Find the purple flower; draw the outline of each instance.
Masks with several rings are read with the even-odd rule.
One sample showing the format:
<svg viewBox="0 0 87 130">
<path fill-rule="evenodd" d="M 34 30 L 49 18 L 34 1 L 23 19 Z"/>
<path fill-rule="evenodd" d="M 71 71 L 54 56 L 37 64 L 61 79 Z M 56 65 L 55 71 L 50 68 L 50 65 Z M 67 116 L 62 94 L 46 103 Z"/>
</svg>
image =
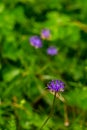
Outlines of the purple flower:
<svg viewBox="0 0 87 130">
<path fill-rule="evenodd" d="M 49 39 L 50 37 L 50 30 L 46 29 L 43 29 L 41 32 L 41 38 L 44 39 Z"/>
<path fill-rule="evenodd" d="M 29 42 L 30 40 L 30 44 L 36 48 L 41 48 L 42 46 L 42 42 L 40 38 L 41 37 L 36 36 L 32 36 L 31 38 L 30 36 Z"/>
<path fill-rule="evenodd" d="M 52 46 L 50 46 L 47 50 L 47 54 L 51 55 L 54 56 L 52 55 L 57 55 L 58 51 L 56 47 Z"/>
<path fill-rule="evenodd" d="M 51 80 L 53 81 L 49 82 L 47 86 L 49 90 L 52 90 L 50 91 L 55 92 L 64 91 L 65 84 L 63 84 L 65 83 L 60 80 Z"/>
</svg>

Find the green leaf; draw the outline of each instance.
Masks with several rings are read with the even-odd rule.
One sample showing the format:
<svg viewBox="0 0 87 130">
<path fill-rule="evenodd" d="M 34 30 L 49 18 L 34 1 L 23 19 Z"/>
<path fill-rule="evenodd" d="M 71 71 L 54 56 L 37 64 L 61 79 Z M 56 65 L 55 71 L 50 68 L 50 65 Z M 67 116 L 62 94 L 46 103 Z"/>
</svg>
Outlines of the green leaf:
<svg viewBox="0 0 87 130">
<path fill-rule="evenodd" d="M 21 72 L 21 70 L 17 68 L 12 67 L 10 68 L 6 68 L 3 73 L 3 77 L 5 82 L 10 82 L 11 81 L 18 76 Z"/>
</svg>

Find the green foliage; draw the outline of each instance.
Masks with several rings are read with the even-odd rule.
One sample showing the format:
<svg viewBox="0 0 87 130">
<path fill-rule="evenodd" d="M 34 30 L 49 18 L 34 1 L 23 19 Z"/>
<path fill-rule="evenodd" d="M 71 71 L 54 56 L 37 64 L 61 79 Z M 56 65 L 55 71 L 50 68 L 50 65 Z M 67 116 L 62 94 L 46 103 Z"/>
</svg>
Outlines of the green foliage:
<svg viewBox="0 0 87 130">
<path fill-rule="evenodd" d="M 8 130 L 16 130 L 16 123 L 14 117 L 12 116 L 8 123 Z"/>
<path fill-rule="evenodd" d="M 67 109 L 68 110 L 64 111 L 64 104 L 57 100 L 55 107 L 55 111 L 54 116 L 50 119 L 48 123 L 42 130 L 47 130 L 52 129 L 56 130 L 60 129 L 65 130 L 68 128 L 64 125 L 66 120 L 64 115 L 68 114 L 70 124 L 68 127 L 69 130 L 86 130 L 87 128 L 87 92 L 87 38 L 87 0 L 53 0 L 13 0 L 0 0 L 0 130 L 34 130 L 39 129 L 46 117 L 49 113 L 52 102 L 53 96 L 45 89 L 48 81 L 52 79 L 60 79 L 64 81 L 66 85 L 65 90 L 63 94 L 67 102 Z M 51 32 L 51 38 L 48 40 L 43 40 L 43 47 L 40 49 L 36 49 L 29 44 L 29 38 L 33 35 L 41 35 L 41 30 L 44 28 L 48 28 Z M 58 55 L 51 57 L 46 54 L 46 49 L 51 45 L 58 47 Z"/>
</svg>

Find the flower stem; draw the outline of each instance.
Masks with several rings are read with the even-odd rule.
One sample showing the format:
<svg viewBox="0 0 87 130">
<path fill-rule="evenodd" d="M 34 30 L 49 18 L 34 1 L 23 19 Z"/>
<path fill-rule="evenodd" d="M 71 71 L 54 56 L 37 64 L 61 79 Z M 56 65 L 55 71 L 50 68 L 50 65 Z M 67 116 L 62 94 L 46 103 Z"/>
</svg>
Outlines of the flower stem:
<svg viewBox="0 0 87 130">
<path fill-rule="evenodd" d="M 39 130 L 43 130 L 42 129 L 48 121 L 52 115 L 53 113 L 54 105 L 56 97 L 56 91 L 55 93 L 52 106 L 51 110 L 47 118 L 42 125 Z"/>
</svg>

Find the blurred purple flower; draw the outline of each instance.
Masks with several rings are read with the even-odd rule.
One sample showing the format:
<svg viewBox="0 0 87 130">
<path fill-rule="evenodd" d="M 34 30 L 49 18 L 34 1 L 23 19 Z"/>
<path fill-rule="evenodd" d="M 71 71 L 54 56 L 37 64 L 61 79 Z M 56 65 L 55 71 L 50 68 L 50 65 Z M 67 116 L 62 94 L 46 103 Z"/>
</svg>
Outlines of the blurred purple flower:
<svg viewBox="0 0 87 130">
<path fill-rule="evenodd" d="M 47 50 L 47 54 L 51 55 L 54 56 L 52 55 L 57 55 L 58 51 L 56 47 L 52 46 L 50 46 Z"/>
<path fill-rule="evenodd" d="M 41 38 L 44 39 L 49 39 L 50 37 L 50 30 L 48 29 L 43 29 L 41 32 Z"/>
<path fill-rule="evenodd" d="M 42 42 L 39 36 L 32 36 L 31 38 L 30 36 L 29 42 L 30 40 L 30 44 L 36 48 L 41 48 L 42 46 Z"/>
<path fill-rule="evenodd" d="M 49 90 L 52 90 L 50 91 L 55 92 L 64 91 L 65 84 L 63 84 L 65 83 L 60 80 L 51 80 L 53 81 L 49 82 L 47 86 Z"/>
</svg>

